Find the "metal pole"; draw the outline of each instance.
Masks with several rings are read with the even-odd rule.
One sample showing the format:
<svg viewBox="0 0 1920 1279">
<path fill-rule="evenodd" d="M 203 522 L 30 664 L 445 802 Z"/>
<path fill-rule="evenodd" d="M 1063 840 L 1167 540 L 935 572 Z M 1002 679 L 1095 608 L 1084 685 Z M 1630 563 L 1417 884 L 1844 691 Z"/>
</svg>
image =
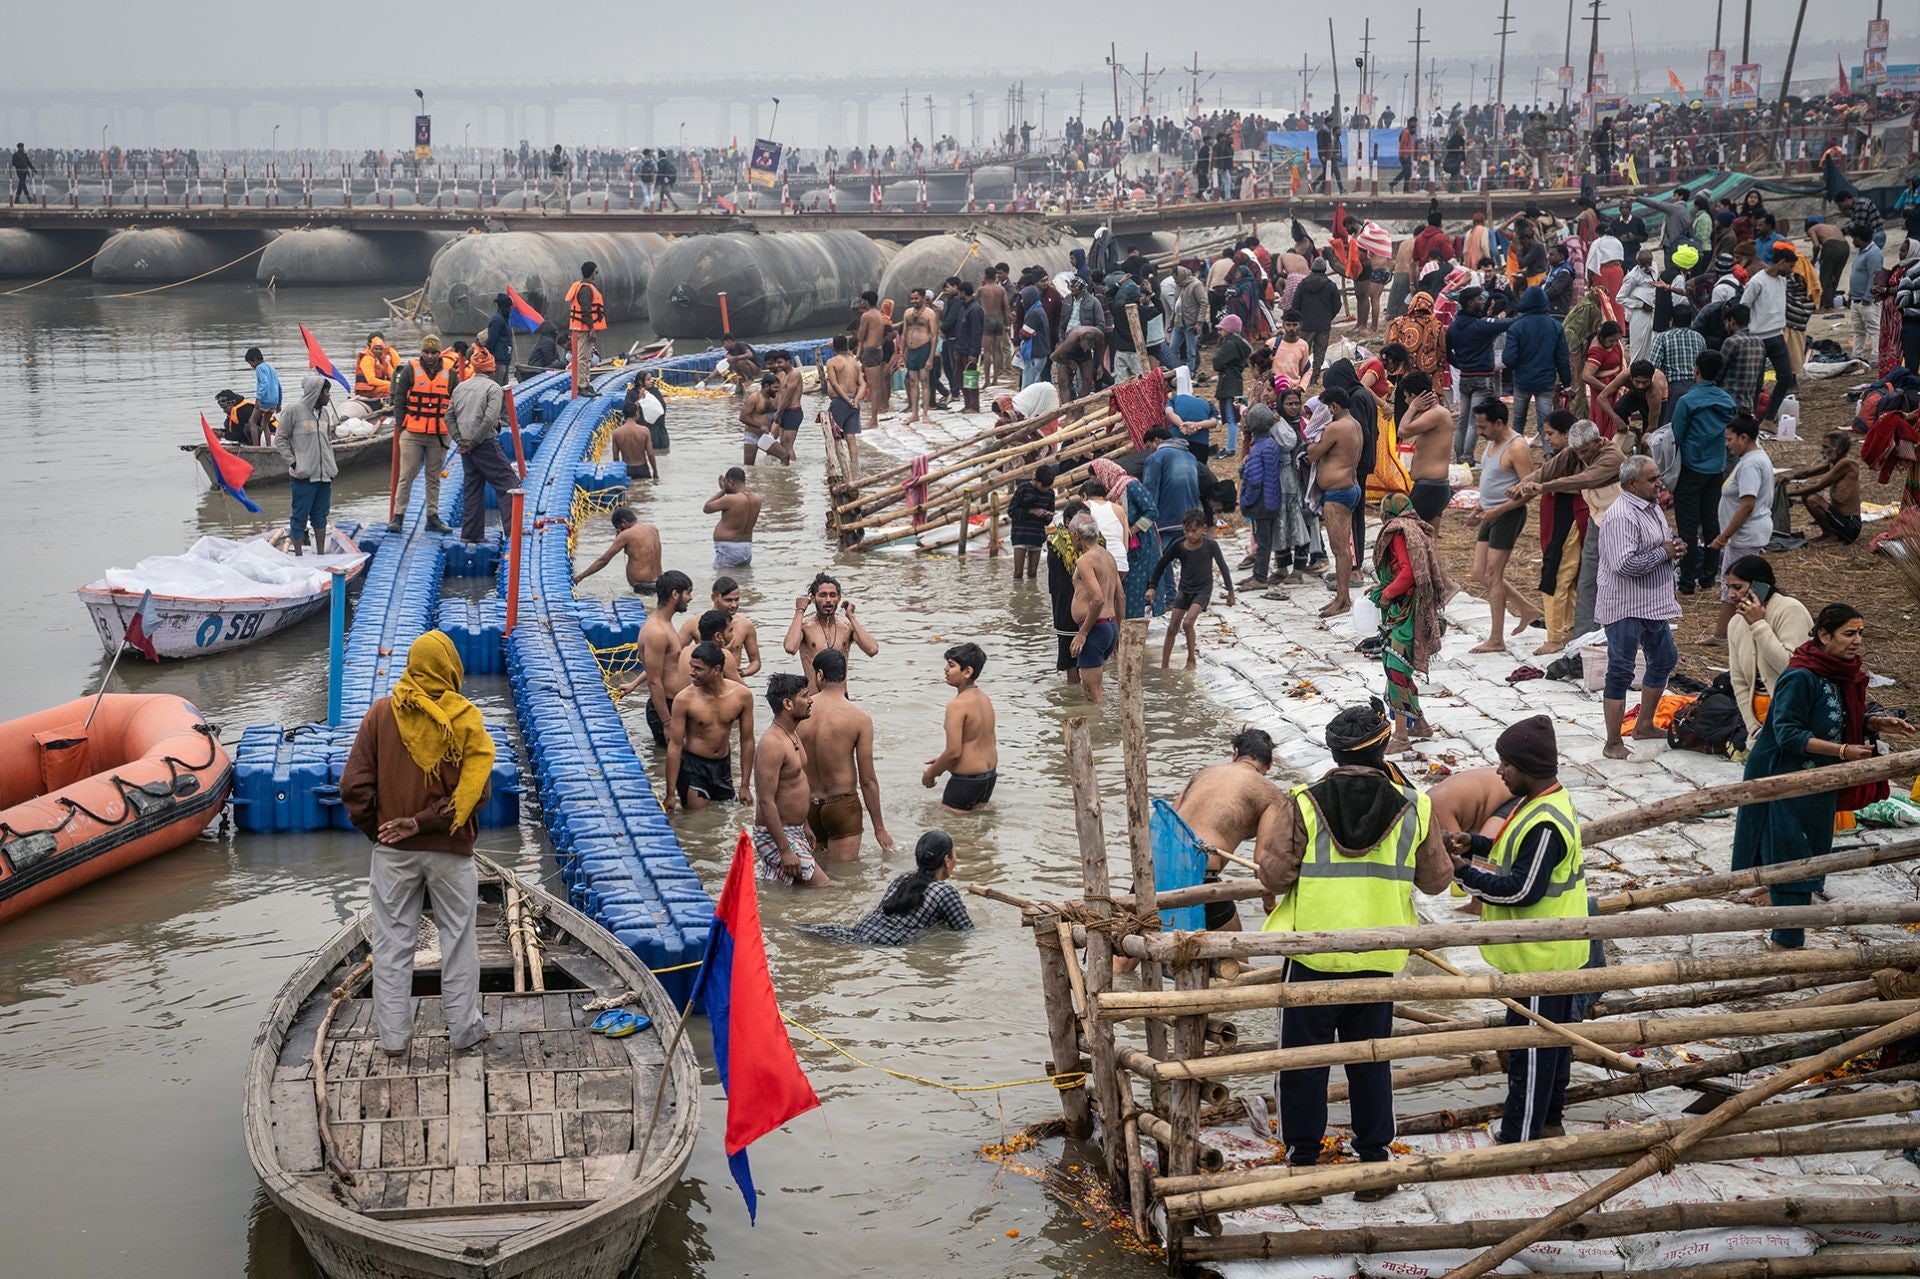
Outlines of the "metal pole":
<svg viewBox="0 0 1920 1279">
<path fill-rule="evenodd" d="M 1112 74 L 1113 109 L 1115 121 L 1119 121 L 1121 117 L 1118 82 L 1119 66 L 1117 59 L 1117 44 L 1110 42 L 1110 55 L 1108 60 Z"/>
<path fill-rule="evenodd" d="M 344 678 L 344 647 L 346 635 L 347 571 L 341 567 L 333 567 L 328 570 L 331 577 L 330 588 L 330 609 L 327 720 L 329 727 L 339 727 L 341 722 Z"/>
<path fill-rule="evenodd" d="M 1507 37 L 1511 30 L 1510 23 L 1510 0 L 1503 0 L 1501 20 L 1497 89 L 1494 101 L 1496 106 L 1504 106 L 1504 73 Z"/>
<path fill-rule="evenodd" d="M 1743 29 L 1741 62 L 1745 64 L 1750 62 L 1750 41 L 1752 25 L 1752 0 L 1746 0 Z"/>
<path fill-rule="evenodd" d="M 718 295 L 719 306 L 723 333 L 723 337 L 731 337 L 730 324 L 726 291 L 720 291 Z"/>
<path fill-rule="evenodd" d="M 1562 68 L 1566 69 L 1570 82 L 1571 60 L 1571 35 L 1574 18 L 1574 0 L 1568 0 L 1568 11 Z M 1570 83 L 1562 88 L 1562 106 L 1563 111 L 1569 106 Z"/>
<path fill-rule="evenodd" d="M 82 728 L 83 733 L 89 727 L 107 688 L 121 655 L 125 651 L 126 645 L 124 638 L 110 662 L 109 668 L 104 677 Z"/>
<path fill-rule="evenodd" d="M 517 487 L 509 491 L 509 555 L 508 588 L 504 632 L 505 636 L 510 637 L 516 624 L 519 600 L 523 547 L 523 513 L 524 491 Z"/>
</svg>

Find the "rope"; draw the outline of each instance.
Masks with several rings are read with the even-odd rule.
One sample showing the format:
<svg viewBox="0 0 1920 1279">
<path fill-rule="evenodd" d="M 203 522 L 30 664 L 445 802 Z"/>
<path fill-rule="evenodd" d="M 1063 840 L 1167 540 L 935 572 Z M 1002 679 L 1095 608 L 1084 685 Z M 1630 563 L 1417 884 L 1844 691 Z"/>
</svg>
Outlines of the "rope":
<svg viewBox="0 0 1920 1279">
<path fill-rule="evenodd" d="M 1018 1087 L 1049 1084 L 1061 1091 L 1082 1087 L 1090 1072 L 1072 1072 L 989 1084 L 963 1085 L 950 1084 L 891 1069 L 863 1059 L 815 1030 L 799 1022 L 782 1011 L 781 1016 L 784 1021 L 857 1065 L 878 1071 L 891 1077 L 957 1094 L 994 1091 Z"/>
<path fill-rule="evenodd" d="M 120 299 L 138 297 L 193 283 L 219 273 L 263 252 L 274 241 L 270 240 L 229 262 L 184 280 L 122 294 L 102 295 L 107 299 Z"/>
<path fill-rule="evenodd" d="M 105 244 L 103 241 L 102 247 L 86 258 L 65 269 L 38 281 L 1 293 L 0 296 L 14 296 L 34 289 L 44 284 L 60 278 L 90 263 L 104 251 Z"/>
</svg>

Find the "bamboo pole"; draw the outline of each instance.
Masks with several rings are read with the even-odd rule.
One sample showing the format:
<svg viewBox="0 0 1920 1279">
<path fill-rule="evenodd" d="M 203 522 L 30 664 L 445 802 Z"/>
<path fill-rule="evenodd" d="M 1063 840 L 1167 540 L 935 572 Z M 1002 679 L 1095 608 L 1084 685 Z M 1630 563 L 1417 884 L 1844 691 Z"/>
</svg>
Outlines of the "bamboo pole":
<svg viewBox="0 0 1920 1279">
<path fill-rule="evenodd" d="M 1064 942 L 1043 925 L 1036 922 L 1033 935 L 1039 954 L 1042 991 L 1052 1057 L 1046 1068 L 1050 1075 L 1073 1074 L 1091 1069 L 1082 1054 L 1082 1036 L 1072 1010 L 1072 996 L 1065 949 L 1071 938 Z M 1085 1079 L 1057 1090 L 1068 1136 L 1083 1140 L 1094 1131 L 1087 1083 Z"/>
<path fill-rule="evenodd" d="M 503 891 L 505 911 L 513 968 L 513 987 L 516 994 L 526 990 L 525 956 L 520 914 L 520 894 L 514 878 L 510 875 L 505 878 Z"/>
<path fill-rule="evenodd" d="M 1124 784 L 1130 869 L 1138 911 L 1143 914 L 1156 910 L 1153 855 L 1149 835 L 1150 798 L 1146 767 L 1147 745 L 1144 714 L 1144 690 L 1146 619 L 1123 620 L 1120 630 L 1117 675 L 1121 705 Z M 1157 1059 L 1168 1056 L 1168 1029 L 1162 1021 L 1150 1020 L 1145 1028 L 1148 1052 Z M 1162 965 L 1156 960 L 1142 961 L 1138 970 L 1141 990 L 1159 991 L 1163 983 Z M 1174 1105 L 1165 1086 L 1153 1085 L 1149 1101 L 1156 1112 L 1167 1113 Z M 1164 1141 L 1158 1167 L 1168 1169 L 1173 1147 Z M 1132 1207 L 1136 1215 L 1145 1215 L 1146 1202 L 1137 1200 Z M 1087 1014 L 1092 1017 L 1094 1008 L 1090 1003 Z"/>
<path fill-rule="evenodd" d="M 1126 1121 L 1124 1136 L 1128 1178 L 1128 1201 L 1132 1208 L 1129 1215 L 1136 1238 L 1143 1244 L 1151 1242 L 1149 1216 L 1143 1209 L 1149 1201 L 1148 1181 L 1140 1149 L 1140 1128 L 1135 1119 L 1131 1118 Z"/>
<path fill-rule="evenodd" d="M 1588 1006 L 1586 1019 L 1636 1015 L 1641 1013 L 1752 999 L 1864 978 L 1870 974 L 1858 969 L 1825 973 L 1804 973 L 1664 991 L 1631 998 L 1598 1000 Z"/>
<path fill-rule="evenodd" d="M 939 481 L 961 476 L 956 485 L 981 478 L 982 467 L 1044 447 L 1057 455 L 1060 446 L 1097 437 L 1121 420 L 1119 414 L 1102 414 L 1082 421 L 1048 436 L 988 452 L 931 472 L 918 482 L 927 489 L 929 499 L 951 492 L 954 486 L 935 487 Z M 859 513 L 861 518 L 844 522 L 842 527 L 857 528 L 869 526 L 874 512 L 904 501 L 908 484 L 895 485 L 851 505 L 855 510 L 841 509 L 842 516 Z"/>
<path fill-rule="evenodd" d="M 1190 997 L 1166 992 L 1113 991 L 1099 999 L 1097 1015 L 1114 1020 L 1148 1016 L 1170 1016 L 1197 1009 L 1216 1014 L 1259 1008 L 1573 994 L 1709 982 L 1744 977 L 1771 977 L 1786 974 L 1847 974 L 1886 968 L 1920 968 L 1920 942 L 1848 946 L 1834 949 L 1777 951 L 1750 956 L 1676 959 L 1603 968 L 1521 973 L 1452 973 L 1446 976 L 1340 979 L 1307 983 L 1270 983 L 1213 988 Z"/>
<path fill-rule="evenodd" d="M 988 493 L 988 550 L 989 558 L 998 558 L 1002 553 L 1002 542 L 1001 517 L 1003 504 L 1001 494 L 997 488 Z"/>
<path fill-rule="evenodd" d="M 1549 1238 L 1583 1240 L 1678 1231 L 1762 1226 L 1868 1224 L 1920 1220 L 1920 1195 L 1886 1193 L 1866 1197 L 1798 1196 L 1716 1203 L 1686 1203 L 1594 1214 L 1574 1226 L 1556 1232 Z M 1369 1226 L 1340 1229 L 1307 1229 L 1195 1239 L 1182 1254 L 1188 1262 L 1437 1250 L 1486 1246 L 1527 1225 L 1527 1219 L 1485 1219 L 1465 1222 L 1407 1226 Z M 1850 1259 L 1828 1258 L 1828 1270 L 1853 1270 Z"/>
<path fill-rule="evenodd" d="M 1673 1143 L 1711 1116 L 1694 1119 L 1657 1119 L 1612 1129 L 1525 1142 L 1411 1156 L 1382 1163 L 1294 1168 L 1282 1165 L 1160 1181 L 1156 1186 L 1170 1219 L 1300 1202 L 1331 1194 L 1559 1169 L 1576 1163 L 1615 1157 L 1634 1158 L 1662 1143 Z M 1734 1115 L 1724 1120 L 1729 1136 L 1778 1135 L 1776 1130 L 1891 1114 L 1911 1107 L 1920 1090 L 1908 1085 L 1846 1097 L 1816 1099 L 1821 1103 L 1783 1102 L 1755 1113 Z M 1837 1048 L 1815 1059 L 1808 1059 L 1774 1079 L 1790 1079 L 1810 1061 L 1824 1059 Z M 1889 1125 L 1869 1125 L 1853 1131 L 1869 1137 Z M 1834 1139 L 1842 1130 L 1827 1129 L 1809 1135 Z M 1755 1088 L 1716 1109 L 1716 1114 L 1760 1089 Z"/>
<path fill-rule="evenodd" d="M 1227 1053 L 1196 1060 L 1177 1060 L 1154 1063 L 1153 1078 L 1217 1079 L 1247 1074 L 1446 1055 L 1467 1051 L 1509 1050 L 1555 1045 L 1559 1037 L 1531 1027 L 1503 1027 L 1426 1035 L 1374 1039 L 1277 1050 Z M 1587 1030 L 1596 1042 L 1610 1046 L 1652 1046 L 1743 1036 L 1877 1026 L 1920 1011 L 1920 1001 L 1901 1001 L 1842 1007 L 1615 1020 L 1588 1024 Z"/>
<path fill-rule="evenodd" d="M 957 536 L 957 554 L 963 558 L 967 553 L 970 533 L 970 523 L 972 512 L 973 492 L 971 488 L 964 490 L 960 505 Z"/>
<path fill-rule="evenodd" d="M 1049 908 L 1043 904 L 988 885 L 955 881 L 955 886 L 971 894 L 1019 908 L 1025 911 L 1036 913 L 1049 913 Z"/>
<path fill-rule="evenodd" d="M 1067 720 L 1064 731 L 1087 914 L 1095 923 L 1112 915 L 1113 909 L 1108 892 L 1107 850 L 1097 778 L 1094 767 L 1090 733 L 1084 716 Z M 1086 1038 L 1093 1071 L 1094 1099 L 1101 1121 L 1099 1129 L 1109 1186 L 1117 1196 L 1126 1194 L 1128 1186 L 1123 1146 L 1121 1094 L 1124 1081 L 1120 1078 L 1112 1026 L 1090 1018 Z M 1085 929 L 1088 973 L 1084 974 L 1089 997 L 1096 998 L 1110 988 L 1113 978 L 1113 952 L 1108 931 L 1096 926 Z"/>
<path fill-rule="evenodd" d="M 1588 847 L 1664 824 L 1749 804 L 1843 789 L 1856 785 L 1920 773 L 1920 750 L 1911 750 L 1791 773 L 1695 790 L 1585 823 L 1582 828 L 1582 846 Z"/>
<path fill-rule="evenodd" d="M 1451 1272 L 1445 1279 L 1476 1279 L 1552 1231 L 1562 1227 L 1648 1177 L 1671 1168 L 1681 1155 L 1794 1085 L 1839 1066 L 1852 1057 L 1883 1046 L 1920 1031 L 1920 1011 L 1887 1025 L 1882 1025 L 1815 1058 L 1804 1060 L 1688 1123 L 1669 1140 L 1622 1171 Z"/>
<path fill-rule="evenodd" d="M 1398 1092 L 1432 1084 L 1487 1074 L 1504 1073 L 1505 1067 L 1499 1053 L 1489 1051 L 1473 1053 L 1393 1071 L 1391 1077 L 1392 1087 Z M 1143 1078 L 1150 1078 L 1156 1064 L 1154 1059 L 1134 1049 L 1120 1048 L 1118 1057 L 1125 1068 Z M 1328 1100 L 1335 1103 L 1350 1100 L 1350 1086 L 1343 1079 L 1328 1084 Z M 1217 1101 L 1209 1097 L 1209 1103 L 1231 1107 L 1240 1104 L 1231 1100 L 1231 1094 L 1223 1090 Z"/>
<path fill-rule="evenodd" d="M 1824 906 L 1751 908 L 1738 911 L 1639 912 L 1601 917 L 1496 921 L 1306 932 L 1218 933 L 1178 934 L 1125 940 L 1138 942 L 1138 949 L 1123 947 L 1125 953 L 1166 960 L 1179 948 L 1200 958 L 1274 957 L 1328 952 L 1351 953 L 1385 949 L 1440 948 L 1575 939 L 1583 941 L 1732 932 L 1920 922 L 1920 903 L 1836 903 Z"/>
<path fill-rule="evenodd" d="M 1565 1026 L 1551 1021 L 1504 995 L 1497 1000 L 1507 1010 L 1520 1016 L 1528 1022 L 1549 1032 L 1573 1047 L 1578 1055 L 1625 1074 L 1638 1074 L 1642 1065 L 1623 1055 L 1606 1048 Z M 1428 950 L 1414 950 L 1413 953 L 1452 976 L 1465 977 L 1465 973 L 1440 956 Z"/>
<path fill-rule="evenodd" d="M 1023 430 L 1029 430 L 1056 420 L 1071 411 L 1079 411 L 1106 397 L 1108 393 L 1099 392 L 1070 403 L 1063 402 L 1059 407 L 1037 416 L 994 427 L 965 439 L 943 445 L 921 456 L 929 461 Z M 913 463 L 909 461 L 865 476 L 867 483 L 874 484 L 896 480 L 911 473 Z M 848 508 L 844 506 L 840 510 L 844 515 Z"/>
<path fill-rule="evenodd" d="M 1160 1116 L 1149 1111 L 1137 1111 L 1129 1123 L 1137 1121 L 1140 1131 L 1169 1149 L 1175 1144 L 1172 1125 Z M 1202 1171 L 1213 1172 L 1223 1170 L 1225 1163 L 1224 1154 L 1214 1147 L 1200 1147 L 1197 1151 L 1197 1167 Z M 1144 1216 L 1150 1200 L 1143 1196 L 1134 1201 L 1142 1208 L 1139 1215 Z"/>
<path fill-rule="evenodd" d="M 1786 863 L 1702 877 L 1668 885 L 1626 891 L 1596 900 L 1593 913 L 1608 914 L 1669 904 L 1680 901 L 1715 896 L 1742 889 L 1920 858 L 1920 838 L 1905 838 L 1879 845 Z"/>
</svg>

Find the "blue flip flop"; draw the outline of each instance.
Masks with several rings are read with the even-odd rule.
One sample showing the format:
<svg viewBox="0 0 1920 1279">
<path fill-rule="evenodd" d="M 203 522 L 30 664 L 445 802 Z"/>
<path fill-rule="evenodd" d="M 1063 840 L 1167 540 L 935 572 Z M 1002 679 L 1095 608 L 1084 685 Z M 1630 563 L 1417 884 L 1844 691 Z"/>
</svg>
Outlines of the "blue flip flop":
<svg viewBox="0 0 1920 1279">
<path fill-rule="evenodd" d="M 603 1034 L 621 1018 L 628 1015 L 623 1009 L 613 1009 L 601 1013 L 588 1027 L 590 1033 Z"/>
<path fill-rule="evenodd" d="M 619 1019 L 602 1032 L 609 1038 L 627 1037 L 652 1026 L 650 1017 L 622 1011 Z"/>
</svg>

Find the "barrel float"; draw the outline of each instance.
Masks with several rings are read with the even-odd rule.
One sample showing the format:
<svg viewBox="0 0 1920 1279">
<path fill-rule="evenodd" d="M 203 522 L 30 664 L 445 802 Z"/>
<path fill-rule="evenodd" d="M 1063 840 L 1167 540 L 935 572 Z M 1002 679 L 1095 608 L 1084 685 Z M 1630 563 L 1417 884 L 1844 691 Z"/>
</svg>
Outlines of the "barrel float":
<svg viewBox="0 0 1920 1279">
<path fill-rule="evenodd" d="M 99 246 L 103 237 L 97 234 L 61 233 L 7 227 L 0 229 L 0 278 L 45 278 L 67 269 L 85 258 Z"/>
<path fill-rule="evenodd" d="M 257 259 L 256 279 L 262 283 L 272 282 L 280 286 L 317 286 L 419 280 L 425 278 L 436 250 L 453 238 L 452 233 L 424 231 L 363 232 L 334 228 L 291 230 L 280 234 Z"/>
<path fill-rule="evenodd" d="M 852 302 L 862 291 L 876 287 L 894 250 L 854 231 L 816 232 L 725 233 L 696 236 L 673 243 L 655 266 L 648 291 L 650 325 L 662 336 L 715 338 L 723 335 L 719 294 L 727 293 L 728 332 L 737 337 L 776 333 L 825 324 L 838 324 L 850 317 Z"/>
<path fill-rule="evenodd" d="M 0 923 L 92 881 L 190 841 L 218 817 L 232 787 L 232 767 L 227 753 L 195 707 L 175 695 L 110 694 L 102 698 L 89 726 L 85 724 L 94 699 L 84 698 L 0 724 Z"/>
<path fill-rule="evenodd" d="M 584 261 L 597 263 L 596 284 L 600 287 L 610 322 L 646 320 L 649 277 L 668 242 L 655 233 L 575 233 L 507 232 L 459 237 L 435 256 L 428 285 L 428 304 L 441 332 L 472 332 L 483 326 L 494 310 L 494 298 L 509 284 L 558 327 L 565 328 L 564 297 Z"/>
<path fill-rule="evenodd" d="M 180 282 L 210 273 L 252 275 L 253 260 L 234 261 L 268 241 L 266 233 L 230 231 L 216 232 L 191 231 L 173 226 L 122 230 L 111 235 L 92 264 L 92 277 L 103 281 L 152 284 Z"/>
<path fill-rule="evenodd" d="M 895 300 L 896 314 L 906 305 L 909 290 L 918 286 L 936 293 L 945 279 L 954 275 L 977 283 L 985 266 L 1005 261 L 1016 278 L 1026 265 L 1043 265 L 1051 274 L 1074 269 L 1070 251 L 1079 245 L 1072 239 L 1042 236 L 1001 238 L 982 234 L 970 237 L 943 235 L 913 241 L 891 260 L 880 285 L 880 295 Z"/>
</svg>

